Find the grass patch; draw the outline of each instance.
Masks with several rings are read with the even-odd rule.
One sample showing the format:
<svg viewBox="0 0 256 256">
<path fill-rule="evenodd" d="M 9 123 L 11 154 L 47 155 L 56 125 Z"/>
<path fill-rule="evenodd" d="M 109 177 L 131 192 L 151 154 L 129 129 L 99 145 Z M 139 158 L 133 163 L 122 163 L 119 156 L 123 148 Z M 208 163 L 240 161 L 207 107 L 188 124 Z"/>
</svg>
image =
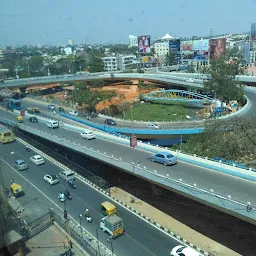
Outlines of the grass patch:
<svg viewBox="0 0 256 256">
<path fill-rule="evenodd" d="M 141 121 L 153 121 L 151 122 L 160 121 L 176 121 L 185 120 L 189 110 L 183 106 L 171 105 L 156 104 L 150 103 L 139 103 L 133 107 L 133 116 L 134 120 Z M 125 110 L 125 119 L 127 120 L 131 120 L 131 109 L 129 108 Z"/>
</svg>

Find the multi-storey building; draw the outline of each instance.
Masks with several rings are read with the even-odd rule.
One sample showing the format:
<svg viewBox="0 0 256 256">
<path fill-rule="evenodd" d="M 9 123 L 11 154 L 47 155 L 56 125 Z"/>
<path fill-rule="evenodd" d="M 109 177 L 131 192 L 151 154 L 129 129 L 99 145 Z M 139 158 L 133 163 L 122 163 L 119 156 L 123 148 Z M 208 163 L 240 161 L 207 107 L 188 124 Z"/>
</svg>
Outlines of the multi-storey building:
<svg viewBox="0 0 256 256">
<path fill-rule="evenodd" d="M 104 70 L 108 72 L 115 71 L 117 71 L 117 57 L 113 56 L 107 56 L 109 57 L 104 57 L 102 58 L 104 65 Z"/>
<path fill-rule="evenodd" d="M 133 35 L 129 35 L 129 47 L 139 46 L 138 45 L 138 37 Z"/>
</svg>

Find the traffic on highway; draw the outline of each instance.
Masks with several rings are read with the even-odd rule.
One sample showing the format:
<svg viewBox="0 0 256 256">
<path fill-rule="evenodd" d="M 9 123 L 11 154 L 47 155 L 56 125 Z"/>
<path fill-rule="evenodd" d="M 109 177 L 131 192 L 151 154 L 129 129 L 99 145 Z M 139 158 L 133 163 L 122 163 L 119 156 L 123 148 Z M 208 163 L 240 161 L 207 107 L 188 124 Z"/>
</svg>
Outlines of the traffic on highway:
<svg viewBox="0 0 256 256">
<path fill-rule="evenodd" d="M 100 222 L 103 216 L 101 203 L 112 200 L 85 183 L 78 178 L 75 179 L 76 189 L 71 189 L 66 180 L 59 177 L 63 170 L 48 160 L 44 159 L 45 163 L 38 165 L 31 163 L 30 158 L 39 153 L 32 151 L 28 152 L 22 143 L 16 141 L 11 143 L 0 146 L 1 159 L 8 168 L 8 172 L 3 173 L 5 186 L 9 187 L 11 180 L 21 185 L 25 194 L 17 198 L 21 203 L 31 198 L 34 206 L 39 212 L 41 205 L 45 212 L 47 207 L 51 207 L 64 210 L 64 205 L 60 198 L 60 193 L 65 194 L 68 190 L 72 198 L 66 201 L 65 205 L 68 215 L 79 222 L 79 215 L 84 213 L 87 208 L 93 221 L 89 224 L 84 216 L 82 225 L 93 235 L 96 235 L 96 229 L 100 230 Z M 152 226 L 115 202 L 111 202 L 115 205 L 119 216 L 123 221 L 125 229 L 125 233 L 113 241 L 113 250 L 115 255 L 132 255 L 151 256 L 168 255 L 173 248 L 181 243 Z M 18 170 L 12 166 L 16 160 L 22 160 L 28 165 L 26 169 L 22 170 Z M 109 248 L 111 249 L 108 241 L 109 235 L 99 231 L 99 240 Z M 48 180 L 49 176 L 56 179 L 53 183 Z M 39 199 L 32 200 L 35 196 Z M 65 198 L 69 198 L 66 194 Z"/>
<path fill-rule="evenodd" d="M 132 149 L 128 146 L 122 145 L 105 139 L 97 138 L 93 140 L 82 140 L 80 133 L 75 131 L 65 129 L 61 127 L 57 129 L 49 129 L 45 123 L 37 122 L 39 123 L 32 123 L 25 120 L 26 124 L 32 127 L 59 137 L 71 140 L 72 142 L 84 144 L 88 147 L 101 152 L 106 152 L 109 154 L 128 162 L 134 162 L 151 170 L 155 170 L 164 175 L 168 174 L 172 177 L 178 179 L 194 184 L 203 188 L 213 189 L 215 191 L 224 195 L 231 195 L 232 197 L 245 202 L 249 201 L 253 204 L 255 204 L 256 200 L 254 196 L 255 192 L 254 183 L 246 180 L 227 175 L 208 169 L 185 163 L 178 159 L 176 165 L 168 166 L 161 165 L 158 163 L 152 162 L 148 159 L 153 155 L 147 151 L 137 150 L 135 146 L 136 155 L 134 160 L 131 151 Z M 40 115 L 50 117 L 52 116 L 52 112 L 42 105 L 40 105 L 41 112 Z M 15 121 L 16 116 L 12 113 L 1 110 L 2 116 Z M 32 108 L 35 105 L 30 103 Z"/>
</svg>

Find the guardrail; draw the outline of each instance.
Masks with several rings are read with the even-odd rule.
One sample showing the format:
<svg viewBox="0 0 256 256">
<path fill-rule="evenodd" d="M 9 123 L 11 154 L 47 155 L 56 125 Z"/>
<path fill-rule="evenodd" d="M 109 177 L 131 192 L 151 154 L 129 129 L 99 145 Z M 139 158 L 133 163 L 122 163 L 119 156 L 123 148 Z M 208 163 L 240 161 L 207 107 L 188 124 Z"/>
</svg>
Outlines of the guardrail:
<svg viewBox="0 0 256 256">
<path fill-rule="evenodd" d="M 166 187 L 170 187 L 175 190 L 179 191 L 199 200 L 212 204 L 216 208 L 229 210 L 232 213 L 240 217 L 250 219 L 255 222 L 256 220 L 256 207 L 249 202 L 239 200 L 232 197 L 232 195 L 223 195 L 211 189 L 204 188 L 197 184 L 192 184 L 181 179 L 172 178 L 169 174 L 164 175 L 155 170 L 148 169 L 147 167 L 127 161 L 121 158 L 118 158 L 113 155 L 109 155 L 105 152 L 101 152 L 74 142 L 40 130 L 32 128 L 24 124 L 20 124 L 19 127 L 23 130 L 32 133 L 45 139 L 51 140 L 60 145 L 67 147 L 94 158 L 98 158 L 105 162 L 115 166 L 128 172 L 142 177 Z M 207 159 L 201 159 L 203 165 L 206 165 L 210 163 L 217 168 L 223 170 L 224 164 L 220 163 L 213 163 Z M 148 151 L 150 146 L 153 149 L 157 152 L 160 148 L 147 145 L 143 145 Z M 178 158 L 184 160 L 184 155 L 178 152 Z M 238 169 L 237 167 L 231 167 L 229 171 Z M 195 162 L 193 155 L 190 160 L 190 162 Z M 251 175 L 256 181 L 256 172 L 255 175 Z M 8 122 L 13 124 L 15 122 Z M 226 171 L 228 169 L 226 165 Z"/>
</svg>

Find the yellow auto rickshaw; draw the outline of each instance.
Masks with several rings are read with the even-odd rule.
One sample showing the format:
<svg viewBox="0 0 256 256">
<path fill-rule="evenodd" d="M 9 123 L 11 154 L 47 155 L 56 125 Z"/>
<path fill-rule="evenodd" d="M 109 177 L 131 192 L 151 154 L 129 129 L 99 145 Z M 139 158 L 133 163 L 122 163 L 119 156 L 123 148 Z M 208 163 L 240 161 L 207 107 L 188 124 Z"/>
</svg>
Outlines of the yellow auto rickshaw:
<svg viewBox="0 0 256 256">
<path fill-rule="evenodd" d="M 101 208 L 104 215 L 108 215 L 117 214 L 117 211 L 115 205 L 114 205 L 111 203 L 107 201 L 106 201 L 102 203 L 101 204 Z"/>
<path fill-rule="evenodd" d="M 34 114 L 34 110 L 32 108 L 28 108 L 27 111 L 28 114 Z"/>
<path fill-rule="evenodd" d="M 11 191 L 14 196 L 17 197 L 24 195 L 23 189 L 22 186 L 16 183 L 12 183 L 10 186 Z"/>
<path fill-rule="evenodd" d="M 19 123 L 23 123 L 24 121 L 23 117 L 21 116 L 17 116 L 17 122 Z"/>
<path fill-rule="evenodd" d="M 34 108 L 33 111 L 34 109 L 34 113 L 40 113 L 40 112 L 39 108 Z"/>
</svg>

